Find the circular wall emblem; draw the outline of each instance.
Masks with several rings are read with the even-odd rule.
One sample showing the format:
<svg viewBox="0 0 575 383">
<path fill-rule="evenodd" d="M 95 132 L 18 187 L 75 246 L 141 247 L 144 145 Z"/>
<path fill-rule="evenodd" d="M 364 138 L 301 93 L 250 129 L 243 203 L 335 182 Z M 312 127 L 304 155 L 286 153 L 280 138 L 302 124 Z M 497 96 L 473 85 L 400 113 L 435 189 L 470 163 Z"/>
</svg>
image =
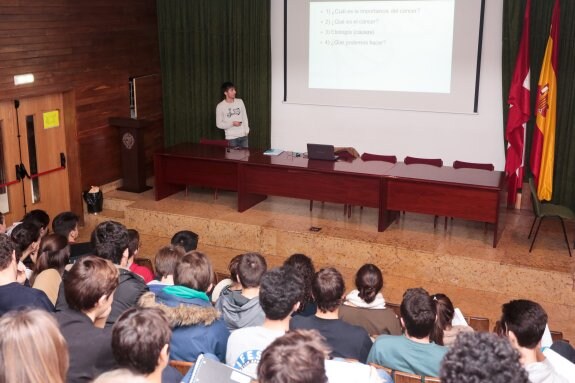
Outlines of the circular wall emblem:
<svg viewBox="0 0 575 383">
<path fill-rule="evenodd" d="M 129 150 L 132 148 L 135 142 L 135 140 L 132 134 L 128 133 L 125 133 L 122 138 L 122 141 L 125 147 Z"/>
</svg>

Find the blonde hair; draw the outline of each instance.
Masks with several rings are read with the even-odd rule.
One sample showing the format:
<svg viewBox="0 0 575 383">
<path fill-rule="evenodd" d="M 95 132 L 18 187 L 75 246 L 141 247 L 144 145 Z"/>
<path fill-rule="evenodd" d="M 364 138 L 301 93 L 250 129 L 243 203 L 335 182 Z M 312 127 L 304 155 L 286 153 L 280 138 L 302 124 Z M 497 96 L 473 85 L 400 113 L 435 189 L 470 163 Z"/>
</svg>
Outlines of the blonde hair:
<svg viewBox="0 0 575 383">
<path fill-rule="evenodd" d="M 0 318 L 0 373 L 0 381 L 7 383 L 65 383 L 69 364 L 67 343 L 60 332 L 57 323 L 49 313 L 40 310 L 11 311 Z"/>
</svg>

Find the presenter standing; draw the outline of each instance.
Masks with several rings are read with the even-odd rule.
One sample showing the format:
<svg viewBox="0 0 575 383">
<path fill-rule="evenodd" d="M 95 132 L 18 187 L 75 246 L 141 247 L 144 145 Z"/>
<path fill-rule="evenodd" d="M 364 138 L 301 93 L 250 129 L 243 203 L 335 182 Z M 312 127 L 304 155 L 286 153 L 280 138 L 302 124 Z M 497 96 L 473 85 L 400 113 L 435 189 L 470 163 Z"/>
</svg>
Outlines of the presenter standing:
<svg viewBox="0 0 575 383">
<path fill-rule="evenodd" d="M 247 114 L 245 106 L 242 100 L 236 97 L 236 89 L 233 83 L 229 82 L 224 82 L 221 88 L 225 98 L 216 106 L 216 123 L 217 127 L 225 131 L 225 137 L 230 147 L 235 147 L 248 148 L 248 141 L 249 127 Z"/>
</svg>

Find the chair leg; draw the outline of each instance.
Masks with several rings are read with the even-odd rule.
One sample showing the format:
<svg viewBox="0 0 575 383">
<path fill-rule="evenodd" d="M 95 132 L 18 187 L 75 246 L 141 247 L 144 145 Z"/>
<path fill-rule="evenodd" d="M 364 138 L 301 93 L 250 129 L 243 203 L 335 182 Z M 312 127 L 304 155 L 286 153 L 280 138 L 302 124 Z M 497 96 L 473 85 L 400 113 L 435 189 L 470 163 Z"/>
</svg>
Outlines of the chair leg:
<svg viewBox="0 0 575 383">
<path fill-rule="evenodd" d="M 434 217 L 434 230 L 437 226 L 437 222 L 439 217 L 436 215 Z"/>
<path fill-rule="evenodd" d="M 312 211 L 313 209 L 313 200 L 308 201 L 310 202 L 309 205 L 309 210 Z"/>
<path fill-rule="evenodd" d="M 531 252 L 536 238 L 540 227 L 542 222 L 544 218 L 545 217 L 541 217 L 538 222 L 534 236 L 530 247 L 529 252 Z"/>
<path fill-rule="evenodd" d="M 572 257 L 571 249 L 569 244 L 566 232 L 566 230 L 563 218 L 559 217 L 559 218 L 561 222 L 564 236 L 565 240 L 569 253 L 570 257 Z"/>
<path fill-rule="evenodd" d="M 536 216 L 533 221 L 528 237 L 528 239 L 531 237 L 533 229 L 537 220 L 537 216 Z"/>
<path fill-rule="evenodd" d="M 346 206 L 348 206 L 348 218 L 352 217 L 351 216 L 352 210 L 352 205 L 350 204 Z"/>
<path fill-rule="evenodd" d="M 446 215 L 444 222 L 444 231 L 448 230 L 447 229 L 448 218 Z"/>
<path fill-rule="evenodd" d="M 344 204 L 344 216 L 346 216 L 348 212 L 348 205 L 346 204 Z"/>
<path fill-rule="evenodd" d="M 218 198 L 218 189 L 216 189 L 218 188 L 214 189 L 214 200 L 217 200 Z"/>
</svg>

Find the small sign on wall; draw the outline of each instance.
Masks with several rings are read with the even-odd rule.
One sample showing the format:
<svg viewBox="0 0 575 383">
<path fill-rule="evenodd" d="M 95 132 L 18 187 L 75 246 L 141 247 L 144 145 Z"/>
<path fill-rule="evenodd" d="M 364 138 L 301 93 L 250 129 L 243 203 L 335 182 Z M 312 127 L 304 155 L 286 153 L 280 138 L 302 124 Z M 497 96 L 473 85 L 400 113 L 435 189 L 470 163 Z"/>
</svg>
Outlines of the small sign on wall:
<svg viewBox="0 0 575 383">
<path fill-rule="evenodd" d="M 59 127 L 59 110 L 53 110 L 55 111 L 51 111 L 45 112 L 43 113 L 43 117 L 44 129 L 49 129 Z"/>
</svg>

